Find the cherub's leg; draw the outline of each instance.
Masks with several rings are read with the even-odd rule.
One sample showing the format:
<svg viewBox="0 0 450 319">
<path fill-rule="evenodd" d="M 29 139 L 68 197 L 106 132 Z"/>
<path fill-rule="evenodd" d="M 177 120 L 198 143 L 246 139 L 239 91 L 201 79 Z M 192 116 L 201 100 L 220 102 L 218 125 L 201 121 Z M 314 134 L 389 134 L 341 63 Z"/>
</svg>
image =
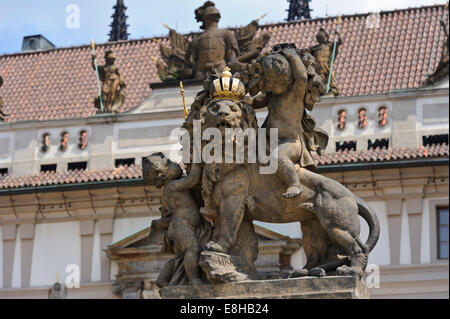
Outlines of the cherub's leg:
<svg viewBox="0 0 450 319">
<path fill-rule="evenodd" d="M 175 259 L 174 257 L 173 259 L 169 260 L 163 267 L 158 277 L 156 282 L 155 282 L 158 287 L 162 288 L 168 286 L 173 273 L 173 270 Z"/>
<path fill-rule="evenodd" d="M 192 284 L 201 284 L 203 283 L 200 277 L 199 268 L 199 255 L 200 251 L 199 247 L 191 247 L 185 251 L 183 264 L 184 264 L 185 271 L 191 285 Z"/>
<path fill-rule="evenodd" d="M 296 170 L 295 165 L 293 161 L 298 160 L 299 154 L 299 142 L 285 142 L 280 144 L 278 150 L 278 158 L 279 156 L 278 165 L 278 174 L 283 181 L 286 186 L 287 184 L 287 189 L 283 196 L 289 198 L 297 196 L 301 194 L 302 190 L 302 186 L 300 182 L 299 176 Z"/>
<path fill-rule="evenodd" d="M 201 284 L 199 264 L 199 256 L 200 250 L 198 245 L 198 241 L 194 230 L 186 224 L 185 225 L 186 221 L 172 220 L 172 226 L 174 242 L 184 254 L 183 263 L 184 268 L 188 279 L 191 284 Z"/>
</svg>

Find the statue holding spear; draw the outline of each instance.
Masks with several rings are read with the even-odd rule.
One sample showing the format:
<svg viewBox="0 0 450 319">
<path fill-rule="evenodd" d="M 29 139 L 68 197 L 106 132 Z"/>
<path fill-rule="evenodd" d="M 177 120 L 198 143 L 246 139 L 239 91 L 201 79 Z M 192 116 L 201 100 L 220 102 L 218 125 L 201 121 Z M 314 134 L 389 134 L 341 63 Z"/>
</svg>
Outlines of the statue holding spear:
<svg viewBox="0 0 450 319">
<path fill-rule="evenodd" d="M 337 37 L 333 42 L 329 41 L 329 35 L 322 27 L 315 36 L 319 44 L 310 48 L 311 54 L 315 57 L 319 67 L 318 73 L 323 76 L 324 80 L 328 82 L 326 94 L 331 94 L 335 96 L 340 95 L 335 83 L 333 68 L 335 59 L 338 53 L 338 48 L 343 44 L 339 30 L 339 27 L 342 21 L 340 16 L 337 22 L 337 25 L 335 33 Z"/>
<path fill-rule="evenodd" d="M 126 86 L 124 82 L 123 77 L 118 67 L 114 63 L 116 59 L 115 54 L 110 50 L 105 51 L 105 65 L 98 65 L 95 53 L 95 46 L 92 40 L 93 53 L 92 60 L 92 65 L 97 74 L 97 79 L 99 87 L 99 96 L 95 102 L 95 106 L 103 113 L 117 113 L 120 107 L 124 104 L 125 98 L 125 92 Z M 100 81 L 104 83 L 100 90 Z"/>
</svg>

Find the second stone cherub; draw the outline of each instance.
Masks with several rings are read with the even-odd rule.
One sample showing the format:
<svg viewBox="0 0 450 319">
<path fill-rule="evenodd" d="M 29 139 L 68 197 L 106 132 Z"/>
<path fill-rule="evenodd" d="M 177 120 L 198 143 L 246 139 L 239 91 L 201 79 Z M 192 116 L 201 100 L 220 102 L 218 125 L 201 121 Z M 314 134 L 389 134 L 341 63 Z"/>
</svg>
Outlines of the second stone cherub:
<svg viewBox="0 0 450 319">
<path fill-rule="evenodd" d="M 157 281 L 158 286 L 162 287 L 170 285 L 177 285 L 183 282 L 183 276 L 188 283 L 194 285 L 203 283 L 200 276 L 199 261 L 200 247 L 199 232 L 210 234 L 210 229 L 199 213 L 198 206 L 190 190 L 201 181 L 201 164 L 193 164 L 189 175 L 183 177 L 181 167 L 169 159 L 162 153 L 155 153 L 143 159 L 144 182 L 149 185 L 153 185 L 162 190 L 161 203 L 161 209 L 162 219 L 152 222 L 151 232 L 157 232 L 159 228 L 164 228 L 163 251 L 175 254 L 175 258 L 168 262 L 164 267 Z M 205 235 L 205 239 L 209 239 L 210 235 Z M 179 275 L 183 273 L 187 276 Z"/>
</svg>

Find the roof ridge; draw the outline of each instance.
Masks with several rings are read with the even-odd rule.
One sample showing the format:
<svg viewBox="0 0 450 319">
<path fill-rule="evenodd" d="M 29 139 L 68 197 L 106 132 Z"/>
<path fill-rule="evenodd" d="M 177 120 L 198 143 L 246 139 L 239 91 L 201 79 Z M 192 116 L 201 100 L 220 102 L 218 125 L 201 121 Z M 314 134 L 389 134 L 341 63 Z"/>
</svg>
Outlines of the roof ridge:
<svg viewBox="0 0 450 319">
<path fill-rule="evenodd" d="M 416 7 L 412 7 L 382 11 L 377 11 L 362 13 L 357 13 L 344 15 L 340 15 L 342 19 L 353 17 L 358 17 L 367 16 L 375 12 L 382 14 L 388 14 L 396 12 L 400 12 L 417 10 L 421 10 L 444 7 L 444 4 L 434 4 L 436 5 L 431 5 Z M 58 47 L 46 50 L 27 52 L 17 52 L 2 54 L 0 54 L 0 59 L 10 57 L 25 55 L 30 55 L 53 52 L 56 51 L 90 48 L 91 44 L 84 44 L 82 45 L 75 45 L 63 47 Z M 285 21 L 262 24 L 259 27 L 260 29 L 270 27 L 275 27 L 285 25 L 292 25 L 305 23 L 315 21 L 321 21 L 337 19 L 339 15 L 333 16 L 321 17 L 310 19 L 306 19 L 295 21 Z M 121 40 L 117 41 L 100 43 L 96 44 L 97 47 L 106 47 L 121 44 L 132 43 L 142 41 L 153 41 L 159 39 L 168 39 L 167 35 L 163 36 L 143 37 L 139 39 Z M 195 35 L 201 33 L 201 31 L 192 31 L 187 33 L 183 33 L 184 35 L 189 36 Z M 229 26 L 224 29 L 234 30 L 240 28 L 237 26 L 233 27 Z"/>
</svg>

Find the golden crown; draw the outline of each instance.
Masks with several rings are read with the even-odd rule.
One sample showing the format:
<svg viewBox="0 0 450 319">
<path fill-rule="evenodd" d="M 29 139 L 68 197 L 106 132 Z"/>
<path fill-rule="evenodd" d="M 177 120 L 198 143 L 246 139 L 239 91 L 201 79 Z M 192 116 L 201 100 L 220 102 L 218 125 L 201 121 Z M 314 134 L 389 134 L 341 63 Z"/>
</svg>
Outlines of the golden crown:
<svg viewBox="0 0 450 319">
<path fill-rule="evenodd" d="M 233 78 L 229 68 L 227 66 L 222 73 L 221 78 L 214 80 L 210 88 L 211 95 L 210 93 L 211 98 L 216 99 L 223 99 L 239 101 L 244 98 L 245 94 L 245 87 L 243 83 L 237 78 Z"/>
</svg>

